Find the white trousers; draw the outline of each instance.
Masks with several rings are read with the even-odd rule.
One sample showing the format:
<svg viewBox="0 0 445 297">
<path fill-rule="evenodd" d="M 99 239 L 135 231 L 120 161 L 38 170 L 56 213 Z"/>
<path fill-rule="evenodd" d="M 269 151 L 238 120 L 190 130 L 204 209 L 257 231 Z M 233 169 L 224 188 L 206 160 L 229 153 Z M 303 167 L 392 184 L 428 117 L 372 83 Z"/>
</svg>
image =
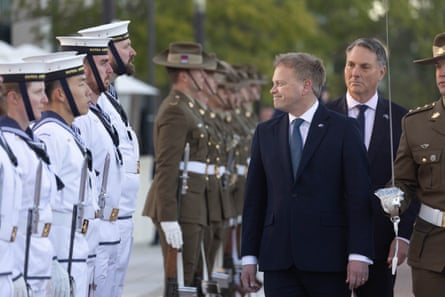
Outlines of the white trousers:
<svg viewBox="0 0 445 297">
<path fill-rule="evenodd" d="M 8 275 L 4 276 L 0 276 L 0 296 L 9 297 L 13 297 L 13 285 L 11 277 L 11 275 Z"/>
<path fill-rule="evenodd" d="M 121 297 L 122 295 L 125 282 L 125 279 L 128 268 L 129 261 L 132 249 L 134 237 L 133 234 L 134 226 L 134 222 L 133 217 L 129 219 L 123 219 L 117 221 L 119 228 L 121 239 L 119 246 L 119 250 L 117 268 L 115 275 L 116 293 L 115 297 Z"/>
<path fill-rule="evenodd" d="M 96 256 L 94 274 L 94 279 L 96 286 L 95 297 L 106 297 L 115 296 L 116 292 L 116 285 L 114 277 L 117 268 L 118 256 L 118 250 L 120 238 L 119 229 L 116 222 L 112 222 L 100 220 L 98 222 L 97 229 L 99 233 L 99 244 L 96 250 Z"/>
</svg>

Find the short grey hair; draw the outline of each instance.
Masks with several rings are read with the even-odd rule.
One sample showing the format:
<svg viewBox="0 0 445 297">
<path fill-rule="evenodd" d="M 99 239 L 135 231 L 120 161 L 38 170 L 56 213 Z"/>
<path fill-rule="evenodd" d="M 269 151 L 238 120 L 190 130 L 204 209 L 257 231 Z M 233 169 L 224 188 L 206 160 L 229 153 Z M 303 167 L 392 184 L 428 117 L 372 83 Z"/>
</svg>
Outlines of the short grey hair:
<svg viewBox="0 0 445 297">
<path fill-rule="evenodd" d="M 376 38 L 359 38 L 354 41 L 350 44 L 348 46 L 346 49 L 346 54 L 348 54 L 354 47 L 358 46 L 366 48 L 376 54 L 377 58 L 377 60 L 380 66 L 386 66 L 387 64 L 387 49 L 383 44 L 381 41 Z"/>
<path fill-rule="evenodd" d="M 301 52 L 292 52 L 290 53 L 278 54 L 275 58 L 273 66 L 276 67 L 279 65 L 284 65 L 288 67 L 293 69 L 299 79 L 307 79 L 312 81 L 312 89 L 314 94 L 317 98 L 320 97 L 322 88 L 325 83 L 326 79 L 326 71 L 322 60 L 310 54 Z"/>
</svg>

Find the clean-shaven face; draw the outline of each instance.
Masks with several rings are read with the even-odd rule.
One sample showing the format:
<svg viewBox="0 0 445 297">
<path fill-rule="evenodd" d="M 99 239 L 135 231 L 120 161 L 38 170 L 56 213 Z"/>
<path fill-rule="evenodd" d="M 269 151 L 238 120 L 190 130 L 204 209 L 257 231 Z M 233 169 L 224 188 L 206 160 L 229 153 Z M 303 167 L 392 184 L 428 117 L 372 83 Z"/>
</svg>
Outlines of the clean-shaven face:
<svg viewBox="0 0 445 297">
<path fill-rule="evenodd" d="M 367 48 L 360 46 L 355 46 L 346 54 L 346 64 L 344 70 L 345 82 L 349 92 L 354 99 L 362 103 L 367 102 L 376 92 L 380 81 L 383 77 L 386 71 L 386 66 L 382 65 L 379 65 L 376 54 Z"/>
</svg>

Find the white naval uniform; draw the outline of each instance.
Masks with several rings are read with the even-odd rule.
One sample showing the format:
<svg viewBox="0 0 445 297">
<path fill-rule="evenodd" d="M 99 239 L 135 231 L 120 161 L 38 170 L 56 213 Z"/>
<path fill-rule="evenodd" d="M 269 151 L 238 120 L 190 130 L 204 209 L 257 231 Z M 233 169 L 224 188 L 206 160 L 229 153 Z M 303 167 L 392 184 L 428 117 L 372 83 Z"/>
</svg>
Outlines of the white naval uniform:
<svg viewBox="0 0 445 297">
<path fill-rule="evenodd" d="M 12 280 L 14 268 L 16 264 L 14 260 L 14 245 L 11 240 L 14 236 L 14 227 L 18 227 L 18 219 L 22 196 L 22 186 L 20 172 L 19 168 L 13 164 L 8 155 L 0 144 L 0 252 L 0 296 L 9 297 L 13 297 L 13 285 Z"/>
<path fill-rule="evenodd" d="M 118 267 L 115 276 L 115 280 L 117 287 L 117 293 L 115 297 L 121 297 L 133 243 L 134 220 L 133 216 L 136 206 L 137 195 L 139 188 L 140 181 L 139 166 L 140 157 L 138 140 L 136 135 L 129 123 L 126 123 L 117 110 L 109 100 L 116 100 L 114 104 L 121 104 L 111 94 L 107 92 L 108 96 L 103 92 L 99 98 L 98 103 L 102 109 L 109 114 L 112 123 L 115 127 L 119 136 L 119 148 L 122 154 L 123 159 L 124 175 L 122 182 L 122 194 L 119 201 L 119 214 L 117 222 L 120 230 L 121 240 L 119 247 L 119 252 Z"/>
<path fill-rule="evenodd" d="M 51 204 L 53 212 L 53 221 L 50 239 L 54 247 L 58 260 L 66 270 L 68 265 L 73 208 L 74 205 L 79 203 L 79 196 L 81 175 L 86 149 L 84 145 L 78 139 L 76 142 L 76 134 L 66 122 L 59 116 L 53 112 L 44 112 L 41 119 L 33 128 L 34 132 L 46 145 L 47 151 L 51 159 L 51 168 L 62 180 L 65 186 L 54 199 Z M 75 280 L 76 288 L 76 297 L 87 297 L 89 285 L 87 261 L 89 252 L 89 248 L 86 235 L 77 230 L 74 235 L 74 244 L 71 268 L 71 274 Z M 86 184 L 84 201 L 85 219 L 94 219 L 94 214 L 97 204 L 94 200 L 96 197 L 91 196 L 91 176 L 88 175 Z"/>
<path fill-rule="evenodd" d="M 76 118 L 73 124 L 80 129 L 81 135 L 87 147 L 91 150 L 94 170 L 98 173 L 97 180 L 97 190 L 99 194 L 102 184 L 103 172 L 106 154 L 110 153 L 110 163 L 107 186 L 107 195 L 104 215 L 104 219 L 97 220 L 95 223 L 95 229 L 98 233 L 98 246 L 96 250 L 96 255 L 94 277 L 94 281 L 96 285 L 95 296 L 100 297 L 102 296 L 107 297 L 114 296 L 116 285 L 114 279 L 114 274 L 117 267 L 118 251 L 118 247 L 120 240 L 119 229 L 116 221 L 109 221 L 112 208 L 119 208 L 119 201 L 121 194 L 122 165 L 116 148 L 110 135 L 98 116 L 91 110 L 92 106 L 87 114 Z"/>
<path fill-rule="evenodd" d="M 13 119 L 6 118 L 7 124 L 3 126 L 3 119 L 0 125 L 6 139 L 13 150 L 18 160 L 18 165 L 22 174 L 22 201 L 19 214 L 19 223 L 17 236 L 14 242 L 15 247 L 14 250 L 15 258 L 20 273 L 24 274 L 25 247 L 26 245 L 26 227 L 28 214 L 28 210 L 33 207 L 36 181 L 36 173 L 39 162 L 42 162 L 42 173 L 39 210 L 39 221 L 37 234 L 32 234 L 30 243 L 30 247 L 27 277 L 26 281 L 30 285 L 35 297 L 45 297 L 51 292 L 48 283 L 51 277 L 52 261 L 54 255 L 54 249 L 48 237 L 42 237 L 44 225 L 52 222 L 52 215 L 50 203 L 57 193 L 57 188 L 55 176 L 46 163 L 40 159 L 34 151 L 28 145 L 22 137 L 37 141 L 30 130 L 25 133 Z"/>
</svg>

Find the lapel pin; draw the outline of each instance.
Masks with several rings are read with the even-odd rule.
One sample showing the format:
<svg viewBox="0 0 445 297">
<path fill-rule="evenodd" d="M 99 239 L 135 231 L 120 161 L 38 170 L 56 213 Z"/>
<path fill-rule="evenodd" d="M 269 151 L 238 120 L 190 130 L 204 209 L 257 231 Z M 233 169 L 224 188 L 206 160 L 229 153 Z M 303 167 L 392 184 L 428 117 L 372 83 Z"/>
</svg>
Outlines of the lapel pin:
<svg viewBox="0 0 445 297">
<path fill-rule="evenodd" d="M 383 118 L 386 118 L 384 119 L 389 120 L 389 115 L 387 114 L 383 114 Z"/>
<path fill-rule="evenodd" d="M 438 119 L 436 118 L 440 117 L 440 113 L 438 112 L 437 112 L 433 113 L 433 115 L 431 117 L 431 119 Z"/>
<path fill-rule="evenodd" d="M 324 124 L 323 123 L 319 123 L 318 126 L 320 128 L 324 127 Z"/>
</svg>

